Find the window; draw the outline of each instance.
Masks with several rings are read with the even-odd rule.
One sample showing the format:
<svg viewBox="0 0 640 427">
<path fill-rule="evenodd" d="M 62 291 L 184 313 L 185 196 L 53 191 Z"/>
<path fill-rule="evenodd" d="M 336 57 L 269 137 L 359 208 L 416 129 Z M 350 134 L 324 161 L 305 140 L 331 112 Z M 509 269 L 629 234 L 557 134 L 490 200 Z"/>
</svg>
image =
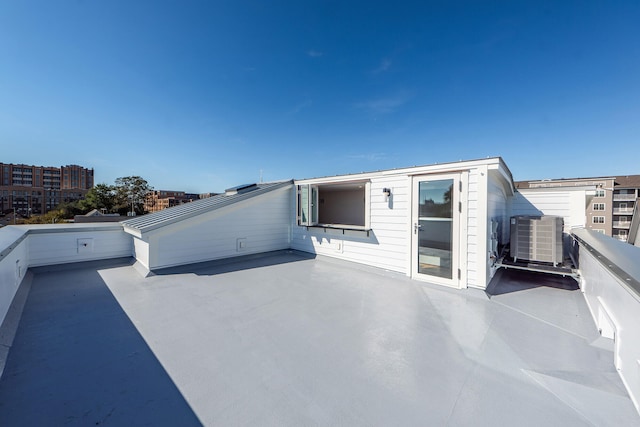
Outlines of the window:
<svg viewBox="0 0 640 427">
<path fill-rule="evenodd" d="M 298 187 L 298 224 L 307 226 L 314 225 L 318 223 L 317 217 L 318 213 L 318 187 L 310 185 L 302 185 Z"/>
<path fill-rule="evenodd" d="M 619 209 L 622 210 L 627 210 L 628 208 L 628 204 L 626 203 L 620 203 L 619 205 Z"/>
<path fill-rule="evenodd" d="M 593 229 L 592 231 L 602 234 L 605 234 L 605 230 L 603 229 Z"/>
<path fill-rule="evenodd" d="M 620 216 L 619 218 L 619 222 L 622 223 L 628 223 L 629 221 L 627 216 Z"/>
<path fill-rule="evenodd" d="M 603 189 L 597 189 L 595 195 L 595 197 L 601 197 L 599 198 L 605 197 L 605 190 Z"/>
<path fill-rule="evenodd" d="M 593 206 L 593 210 L 598 211 L 604 211 L 605 209 L 605 204 L 603 203 L 594 203 Z"/>
<path fill-rule="evenodd" d="M 592 218 L 592 222 L 595 224 L 604 224 L 605 222 L 605 217 L 603 216 L 593 216 Z"/>
<path fill-rule="evenodd" d="M 298 185 L 297 198 L 297 224 L 305 226 L 321 226 L 337 228 L 358 229 L 369 229 L 369 192 L 370 183 L 366 180 L 357 182 Z"/>
</svg>

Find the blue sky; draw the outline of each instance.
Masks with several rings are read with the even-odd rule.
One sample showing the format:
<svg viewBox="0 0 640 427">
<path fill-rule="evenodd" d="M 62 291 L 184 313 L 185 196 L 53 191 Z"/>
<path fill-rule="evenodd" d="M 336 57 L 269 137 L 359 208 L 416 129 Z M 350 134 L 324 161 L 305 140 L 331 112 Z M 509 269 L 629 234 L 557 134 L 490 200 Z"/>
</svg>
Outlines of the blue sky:
<svg viewBox="0 0 640 427">
<path fill-rule="evenodd" d="M 502 155 L 517 180 L 640 173 L 640 1 L 420 1 L 416 2 L 360 1 L 34 1 L 24 0 L 0 2 L 0 162 L 59 166 L 73 163 L 95 168 L 97 182 L 112 183 L 118 176 L 141 175 L 155 188 L 197 192 L 216 191 L 242 183 L 268 180 L 316 177 Z"/>
</svg>

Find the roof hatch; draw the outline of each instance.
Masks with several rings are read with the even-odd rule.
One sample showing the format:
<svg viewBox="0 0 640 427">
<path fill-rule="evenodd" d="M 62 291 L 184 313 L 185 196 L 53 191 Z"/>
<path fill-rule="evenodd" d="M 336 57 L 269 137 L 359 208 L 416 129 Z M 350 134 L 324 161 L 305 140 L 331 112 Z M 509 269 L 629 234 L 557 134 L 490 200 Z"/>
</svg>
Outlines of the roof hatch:
<svg viewBox="0 0 640 427">
<path fill-rule="evenodd" d="M 257 189 L 258 187 L 256 183 L 251 183 L 253 184 L 245 184 L 233 187 L 230 188 L 225 190 L 225 195 L 229 196 L 239 194 L 245 193 Z"/>
</svg>

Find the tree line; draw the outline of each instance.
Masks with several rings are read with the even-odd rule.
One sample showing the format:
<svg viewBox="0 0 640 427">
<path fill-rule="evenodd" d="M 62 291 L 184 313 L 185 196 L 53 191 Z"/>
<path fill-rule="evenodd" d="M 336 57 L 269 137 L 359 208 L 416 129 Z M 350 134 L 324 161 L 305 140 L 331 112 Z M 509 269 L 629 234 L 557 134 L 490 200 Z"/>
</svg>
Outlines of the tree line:
<svg viewBox="0 0 640 427">
<path fill-rule="evenodd" d="M 85 214 L 95 209 L 107 213 L 117 213 L 121 215 L 126 215 L 133 210 L 138 215 L 144 214 L 144 203 L 146 195 L 153 189 L 144 178 L 137 176 L 118 177 L 113 185 L 102 183 L 96 185 L 88 191 L 84 198 L 76 201 L 62 203 L 55 209 L 41 216 L 33 216 L 22 221 L 22 223 L 55 223 L 70 219 L 77 215 Z"/>
</svg>

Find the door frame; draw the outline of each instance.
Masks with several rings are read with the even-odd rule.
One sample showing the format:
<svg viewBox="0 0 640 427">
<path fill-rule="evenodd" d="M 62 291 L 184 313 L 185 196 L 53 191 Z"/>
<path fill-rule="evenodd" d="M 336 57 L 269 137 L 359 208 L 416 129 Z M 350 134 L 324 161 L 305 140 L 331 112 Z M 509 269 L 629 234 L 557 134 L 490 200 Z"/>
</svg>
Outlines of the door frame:
<svg viewBox="0 0 640 427">
<path fill-rule="evenodd" d="M 409 257 L 410 275 L 413 279 L 456 288 L 467 288 L 467 245 L 468 239 L 467 235 L 468 183 L 468 171 L 452 171 L 443 173 L 415 175 L 410 177 L 411 201 L 409 212 L 410 216 L 409 226 L 410 240 Z M 419 273 L 418 252 L 418 234 L 414 227 L 418 220 L 419 187 L 419 183 L 425 181 L 436 181 L 454 179 L 454 185 L 452 237 L 452 278 L 450 279 Z"/>
</svg>

